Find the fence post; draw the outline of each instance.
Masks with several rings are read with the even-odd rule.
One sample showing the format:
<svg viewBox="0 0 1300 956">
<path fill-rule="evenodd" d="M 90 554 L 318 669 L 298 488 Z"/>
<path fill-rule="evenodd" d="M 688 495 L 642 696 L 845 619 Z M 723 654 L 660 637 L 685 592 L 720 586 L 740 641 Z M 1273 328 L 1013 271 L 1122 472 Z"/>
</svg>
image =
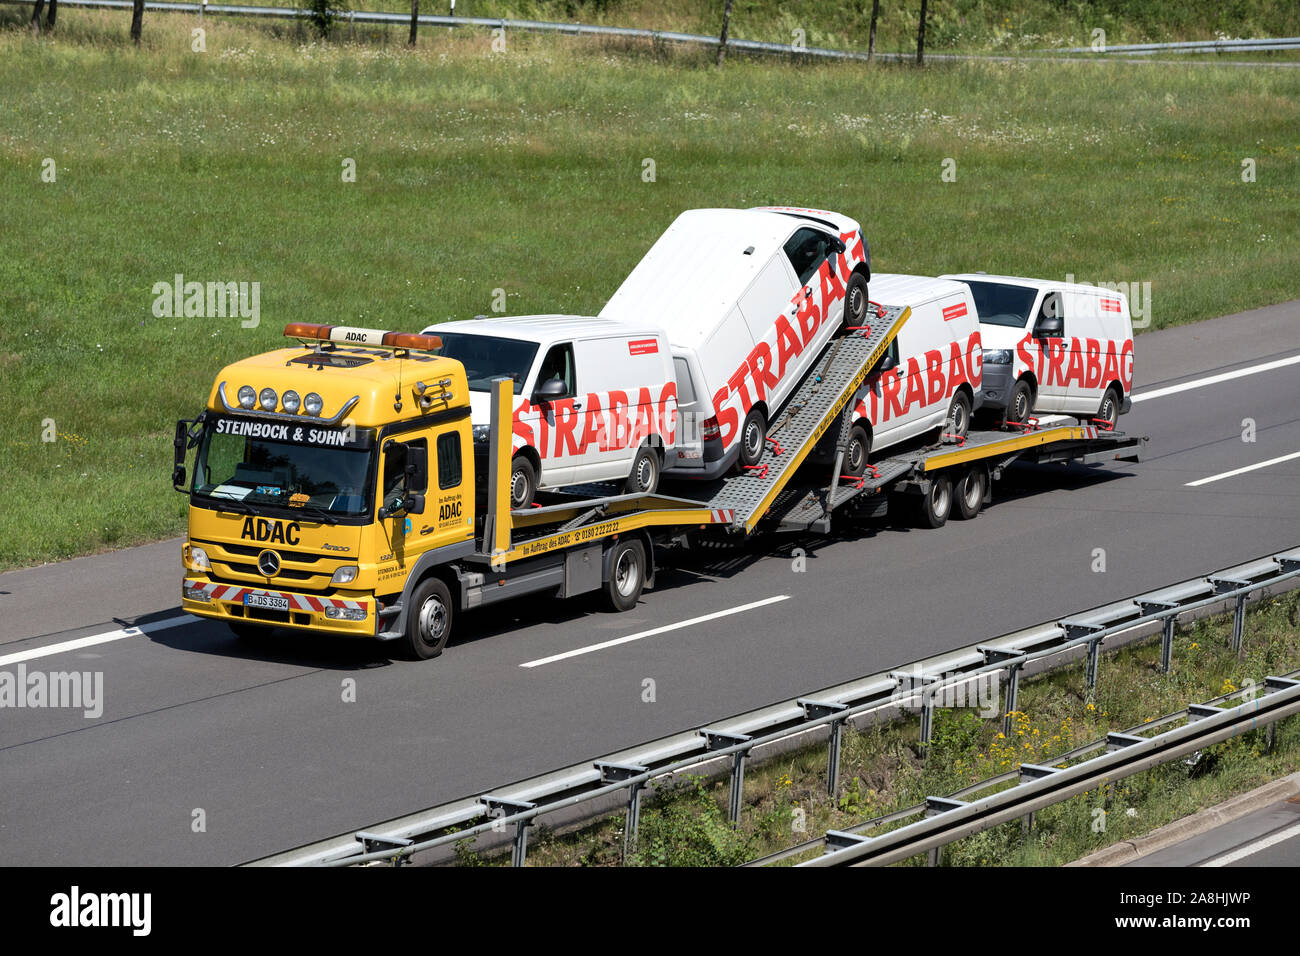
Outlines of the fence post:
<svg viewBox="0 0 1300 956">
<path fill-rule="evenodd" d="M 643 780 L 628 785 L 629 793 L 623 847 L 623 861 L 636 851 L 639 826 L 640 793 L 646 784 Z M 600 772 L 602 785 L 628 780 L 646 773 L 650 769 L 646 766 L 608 762 L 596 762 L 595 767 Z"/>
<path fill-rule="evenodd" d="M 1176 613 L 1171 613 L 1162 620 L 1161 655 L 1161 672 L 1167 674 L 1172 671 L 1172 645 L 1177 617 Z M 1177 603 L 1165 601 L 1139 600 L 1137 603 L 1143 615 L 1148 615 L 1167 610 L 1174 611 L 1179 607 Z"/>
<path fill-rule="evenodd" d="M 733 754 L 729 800 L 729 819 L 733 826 L 738 826 L 743 794 L 744 766 L 749 750 L 742 749 Z M 707 750 L 717 750 L 748 742 L 752 738 L 747 735 L 707 729 L 702 729 L 698 732 L 705 738 Z"/>
<path fill-rule="evenodd" d="M 1003 715 L 1003 736 L 1010 738 L 1012 725 L 1011 714 L 1016 711 L 1018 700 L 1018 681 L 1023 662 L 1019 661 L 1007 665 L 1008 678 Z M 1022 656 L 1022 652 L 987 646 L 978 646 L 977 650 L 983 654 L 987 665 L 996 664 Z"/>
<path fill-rule="evenodd" d="M 1049 766 L 1021 763 L 1019 770 L 1019 783 L 1042 778 L 1058 772 L 1059 768 Z M 1032 810 L 1022 818 L 1022 835 L 1027 837 L 1033 828 L 1034 822 L 1034 812 Z"/>
<path fill-rule="evenodd" d="M 1245 604 L 1248 591 L 1243 591 L 1234 595 L 1235 599 L 1231 640 L 1231 649 L 1239 655 L 1242 649 L 1245 614 Z M 1250 586 L 1252 582 L 1243 579 L 1213 576 L 1206 579 L 1212 586 L 1215 594 L 1228 594 Z"/>
<path fill-rule="evenodd" d="M 827 793 L 833 797 L 837 795 L 841 747 L 843 718 L 831 721 L 827 773 Z M 804 709 L 805 719 L 814 720 L 842 712 L 847 709 L 847 704 L 836 701 L 827 701 L 812 699 L 798 699 L 796 703 Z"/>
<path fill-rule="evenodd" d="M 480 797 L 480 801 L 487 807 L 490 816 L 509 816 L 535 809 L 537 804 L 489 795 Z M 524 867 L 527 849 L 527 830 L 532 824 L 532 818 L 517 821 L 512 850 L 512 867 Z"/>
</svg>

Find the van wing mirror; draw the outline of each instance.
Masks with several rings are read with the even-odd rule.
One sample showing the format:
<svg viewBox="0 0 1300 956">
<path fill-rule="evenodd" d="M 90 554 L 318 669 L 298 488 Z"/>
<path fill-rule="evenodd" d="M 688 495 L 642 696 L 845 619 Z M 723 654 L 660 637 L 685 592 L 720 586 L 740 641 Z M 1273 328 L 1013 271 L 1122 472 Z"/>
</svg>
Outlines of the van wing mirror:
<svg viewBox="0 0 1300 956">
<path fill-rule="evenodd" d="M 883 372 L 894 370 L 898 367 L 898 360 L 891 351 L 881 358 L 877 366 L 878 371 Z"/>
<path fill-rule="evenodd" d="M 1039 319 L 1035 326 L 1034 333 L 1036 337 L 1045 337 L 1060 336 L 1063 332 L 1063 318 L 1059 315 L 1042 315 Z"/>
<path fill-rule="evenodd" d="M 558 378 L 548 380 L 537 387 L 534 391 L 532 398 L 533 402 L 552 402 L 560 400 L 567 396 L 568 390 L 564 381 Z"/>
</svg>

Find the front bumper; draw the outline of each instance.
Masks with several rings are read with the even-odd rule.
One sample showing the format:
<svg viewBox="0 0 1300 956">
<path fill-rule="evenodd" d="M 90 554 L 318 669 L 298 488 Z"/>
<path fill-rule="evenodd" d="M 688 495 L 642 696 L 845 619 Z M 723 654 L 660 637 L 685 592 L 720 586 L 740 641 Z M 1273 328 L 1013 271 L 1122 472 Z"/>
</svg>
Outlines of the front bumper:
<svg viewBox="0 0 1300 956">
<path fill-rule="evenodd" d="M 982 408 L 1005 409 L 1009 400 L 1013 382 L 1011 364 L 995 365 L 984 363 L 982 371 L 981 391 L 983 400 Z"/>
<path fill-rule="evenodd" d="M 182 582 L 182 609 L 198 616 L 229 622 L 320 631 L 352 636 L 373 637 L 377 630 L 376 603 L 374 597 L 362 592 L 341 592 L 329 597 L 215 582 L 204 576 L 187 574 Z M 261 608 L 246 602 L 250 595 L 286 599 L 288 610 Z M 347 614 L 357 620 L 331 615 Z"/>
</svg>

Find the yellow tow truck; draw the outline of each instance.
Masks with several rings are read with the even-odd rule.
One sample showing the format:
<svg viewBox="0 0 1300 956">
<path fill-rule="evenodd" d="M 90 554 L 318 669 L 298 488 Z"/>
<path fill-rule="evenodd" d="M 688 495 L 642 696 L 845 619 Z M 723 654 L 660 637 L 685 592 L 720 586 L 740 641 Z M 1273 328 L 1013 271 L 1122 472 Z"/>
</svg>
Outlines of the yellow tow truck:
<svg viewBox="0 0 1300 956">
<path fill-rule="evenodd" d="M 509 510 L 514 396 L 509 378 L 493 381 L 487 454 L 475 455 L 467 378 L 462 364 L 440 355 L 437 335 L 302 323 L 289 324 L 284 335 L 300 343 L 235 362 L 219 372 L 202 414 L 176 423 L 172 486 L 189 497 L 188 535 L 182 549 L 184 611 L 224 622 L 242 639 L 260 639 L 276 627 L 400 641 L 416 659 L 440 655 L 461 612 L 530 593 L 566 597 L 600 591 L 611 610 L 629 610 L 654 580 L 656 545 L 712 532 L 744 536 L 764 522 L 786 530 L 827 531 L 833 511 L 884 512 L 894 500 L 916 501 L 923 523 L 938 528 L 949 516 L 972 517 L 991 499 L 991 484 L 1011 462 L 1136 460 L 1144 440 L 1083 425 L 972 433 L 957 446 L 942 444 L 894 454 L 854 474 L 842 474 L 856 397 L 910 313 L 906 307 L 881 306 L 869 325 L 851 330 L 831 344 L 774 419 L 761 463 L 720 480 L 688 485 L 680 496 L 625 494 L 612 485 L 568 489 L 527 510 Z M 829 454 L 830 471 L 816 462 Z M 192 477 L 185 464 L 194 451 Z"/>
</svg>

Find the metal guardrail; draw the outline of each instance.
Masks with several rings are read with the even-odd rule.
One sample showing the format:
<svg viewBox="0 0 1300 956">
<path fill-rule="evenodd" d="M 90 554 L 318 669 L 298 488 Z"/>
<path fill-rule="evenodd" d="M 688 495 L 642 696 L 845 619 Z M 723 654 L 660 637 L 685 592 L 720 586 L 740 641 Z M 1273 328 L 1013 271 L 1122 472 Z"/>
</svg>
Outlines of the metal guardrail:
<svg viewBox="0 0 1300 956">
<path fill-rule="evenodd" d="M 421 14 L 416 18 L 420 26 L 504 29 L 565 35 L 629 38 L 716 48 L 721 40 L 716 36 L 657 30 L 574 23 L 497 18 Z M 782 44 L 728 37 L 727 50 L 758 54 L 796 56 L 847 61 L 913 62 L 914 53 L 873 52 Z M 301 8 L 157 0 L 146 0 L 145 11 L 246 16 L 276 19 L 308 19 L 311 13 Z M 1198 44 L 1153 44 L 1109 47 L 1103 53 L 1190 52 L 1215 52 L 1222 50 L 1279 50 L 1300 48 L 1300 38 L 1281 38 L 1274 40 L 1208 41 Z M 1094 59 L 1100 54 L 1090 48 L 1073 48 L 1065 50 L 1027 51 L 1023 56 L 928 53 L 926 59 L 942 61 L 981 60 L 1008 61 L 1033 58 L 1046 59 L 1065 59 L 1055 54 L 1089 54 L 1076 59 Z M 410 25 L 410 14 L 373 11 L 351 10 L 337 13 L 334 20 L 342 24 L 362 23 Z M 60 0 L 61 7 L 87 8 L 132 9 L 132 0 Z M 1294 45 L 1244 47 L 1233 44 L 1265 43 L 1288 44 L 1294 41 Z M 0 0 L 0 3 L 30 6 L 33 0 Z"/>
<path fill-rule="evenodd" d="M 1263 694 L 1228 710 L 1211 703 L 1191 706 L 1161 721 L 1184 719 L 1187 723 L 1152 737 L 1143 737 L 1134 732 L 1112 733 L 1084 750 L 1106 749 L 1104 754 L 1061 769 L 1055 765 L 1066 761 L 1064 754 L 1049 766 L 1022 764 L 1016 774 L 1016 785 L 985 798 L 968 802 L 957 797 L 991 788 L 1009 775 L 983 781 L 951 797 L 928 797 L 925 804 L 889 816 L 889 821 L 921 813 L 922 819 L 877 837 L 862 836 L 861 830 L 885 822 L 885 818 L 844 831 L 830 831 L 824 836 L 825 855 L 800 863 L 799 867 L 831 867 L 849 865 L 888 865 L 929 851 L 931 865 L 937 865 L 942 846 L 1018 818 L 1029 828 L 1035 811 L 1224 741 L 1240 734 L 1268 726 L 1272 746 L 1277 722 L 1300 712 L 1300 670 L 1289 675 L 1266 677 Z M 789 852 L 764 859 L 763 864 L 793 855 Z M 1242 698 L 1255 689 L 1238 691 L 1227 697 Z M 1150 723 L 1131 730 L 1150 730 Z"/>
<path fill-rule="evenodd" d="M 693 770 L 723 758 L 731 761 L 730 819 L 737 821 L 742 807 L 745 764 L 753 751 L 826 728 L 829 732 L 827 789 L 837 794 L 841 733 L 845 721 L 894 708 L 916 707 L 920 710 L 922 745 L 929 743 L 934 711 L 949 692 L 992 674 L 1006 674 L 1003 714 L 1015 711 L 1019 676 L 1025 665 L 1083 647 L 1087 649 L 1086 680 L 1091 690 L 1099 679 L 1099 653 L 1106 640 L 1154 622 L 1162 623 L 1162 668 L 1171 669 L 1174 628 L 1179 615 L 1228 602 L 1233 610 L 1232 648 L 1240 652 L 1244 638 L 1246 601 L 1250 593 L 1300 579 L 1300 547 L 1221 571 L 836 686 L 597 759 L 371 827 L 254 861 L 253 865 L 309 865 L 342 866 L 385 861 L 399 863 L 417 852 L 440 849 L 482 834 L 514 832 L 513 864 L 522 866 L 527 852 L 527 830 L 541 816 L 623 794 L 626 801 L 625 853 L 635 849 L 642 789 L 653 780 Z"/>
<path fill-rule="evenodd" d="M 1165 52 L 1174 53 L 1236 53 L 1258 51 L 1270 52 L 1300 49 L 1300 37 L 1282 37 L 1276 38 L 1241 39 L 1219 39 L 1203 41 L 1191 41 L 1137 44 L 1108 45 L 1099 50 L 1088 47 L 1065 48 L 1055 52 L 1068 53 L 1089 53 L 1099 55 L 1130 55 Z"/>
</svg>

